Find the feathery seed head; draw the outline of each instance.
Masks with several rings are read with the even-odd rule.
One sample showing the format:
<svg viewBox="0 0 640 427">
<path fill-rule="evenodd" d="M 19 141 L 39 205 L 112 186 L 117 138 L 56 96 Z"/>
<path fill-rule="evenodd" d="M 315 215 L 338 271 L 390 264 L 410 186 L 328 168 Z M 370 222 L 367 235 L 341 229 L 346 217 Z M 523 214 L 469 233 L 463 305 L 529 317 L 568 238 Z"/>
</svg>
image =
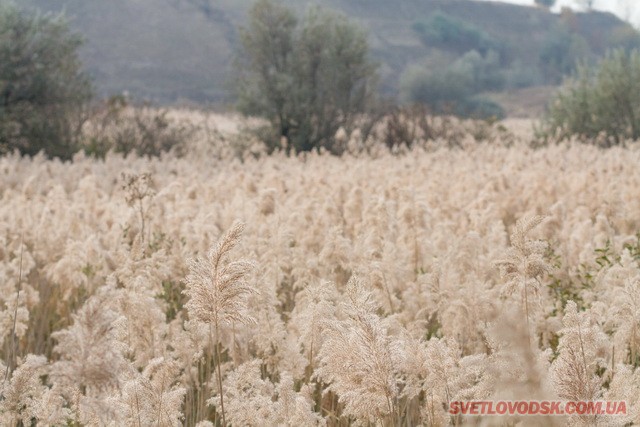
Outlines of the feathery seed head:
<svg viewBox="0 0 640 427">
<path fill-rule="evenodd" d="M 254 293 L 255 289 L 247 283 L 246 276 L 253 267 L 251 262 L 244 260 L 229 262 L 226 258 L 230 252 L 238 242 L 244 229 L 244 224 L 236 221 L 229 230 L 220 240 L 217 244 L 212 246 L 206 259 L 198 259 L 190 260 L 188 264 L 190 272 L 186 278 L 186 289 L 182 292 L 190 298 L 185 305 L 191 318 L 205 323 L 218 324 L 230 324 L 234 322 L 248 323 L 253 322 L 252 318 L 246 314 L 246 301 L 249 294 Z"/>
</svg>

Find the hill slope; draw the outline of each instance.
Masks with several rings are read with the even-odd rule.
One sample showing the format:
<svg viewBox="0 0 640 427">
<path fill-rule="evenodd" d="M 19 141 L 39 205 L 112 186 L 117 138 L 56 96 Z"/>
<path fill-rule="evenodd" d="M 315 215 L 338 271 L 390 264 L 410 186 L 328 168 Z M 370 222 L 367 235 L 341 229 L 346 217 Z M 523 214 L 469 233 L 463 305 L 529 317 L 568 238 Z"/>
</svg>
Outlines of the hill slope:
<svg viewBox="0 0 640 427">
<path fill-rule="evenodd" d="M 94 78 L 101 95 L 128 91 L 134 96 L 161 102 L 188 100 L 199 102 L 221 102 L 225 100 L 227 78 L 237 35 L 237 27 L 244 22 L 251 0 L 78 0 L 22 0 L 21 5 L 40 8 L 47 11 L 64 11 L 71 17 L 73 28 L 84 35 L 87 41 L 82 51 L 82 57 Z M 320 4 L 343 12 L 369 30 L 373 56 L 381 63 L 382 87 L 387 95 L 397 95 L 399 75 L 410 65 L 416 63 L 431 65 L 451 61 L 461 53 L 444 46 L 434 46 L 424 42 L 414 28 L 416 23 L 439 12 L 468 23 L 499 41 L 504 48 L 504 65 L 516 63 L 523 69 L 535 66 L 543 42 L 563 18 L 541 9 L 494 2 L 475 2 L 467 0 L 405 0 L 394 2 L 375 0 L 320 0 Z M 583 37 L 591 51 L 600 55 L 609 43 L 610 35 L 628 26 L 611 14 L 594 12 L 587 14 L 575 14 L 567 21 L 571 31 Z M 289 0 L 286 2 L 302 14 L 307 4 Z"/>
</svg>

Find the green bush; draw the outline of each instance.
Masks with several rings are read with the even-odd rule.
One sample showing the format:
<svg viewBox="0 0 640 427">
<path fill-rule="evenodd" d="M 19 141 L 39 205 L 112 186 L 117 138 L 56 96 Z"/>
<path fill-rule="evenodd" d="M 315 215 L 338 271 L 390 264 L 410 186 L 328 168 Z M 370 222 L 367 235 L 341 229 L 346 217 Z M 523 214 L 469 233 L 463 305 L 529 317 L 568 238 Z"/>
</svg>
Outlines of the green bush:
<svg viewBox="0 0 640 427">
<path fill-rule="evenodd" d="M 307 151 L 322 147 L 338 155 L 343 148 L 335 143 L 334 136 L 340 127 L 348 128 L 354 125 L 361 113 L 367 110 L 371 100 L 376 79 L 376 66 L 370 61 L 366 34 L 342 16 L 315 7 L 311 8 L 300 24 L 290 10 L 270 0 L 260 0 L 251 8 L 248 27 L 240 31 L 241 50 L 238 54 L 234 85 L 239 108 L 243 113 L 266 117 L 271 124 L 267 139 L 271 148 L 277 148 L 284 142 L 288 151 Z"/>
<path fill-rule="evenodd" d="M 543 84 L 544 80 L 540 71 L 537 67 L 533 67 L 525 64 L 519 60 L 515 60 L 509 67 L 509 68 L 503 71 L 505 87 L 509 89 L 519 89 Z"/>
<path fill-rule="evenodd" d="M 476 93 L 487 91 L 498 91 L 503 89 L 505 84 L 505 77 L 500 62 L 499 54 L 494 51 L 488 51 L 484 56 L 475 49 L 466 53 L 452 64 L 452 68 L 458 70 L 458 74 L 464 74 L 471 83 L 473 92 Z"/>
<path fill-rule="evenodd" d="M 400 85 L 404 101 L 412 104 L 417 103 L 428 105 L 435 113 L 451 112 L 454 106 L 475 93 L 473 89 L 474 84 L 472 75 L 466 70 L 461 68 L 429 68 L 418 66 L 411 66 L 402 74 Z"/>
<path fill-rule="evenodd" d="M 567 81 L 550 106 L 542 127 L 542 136 L 554 136 L 565 138 L 576 135 L 595 141 L 607 146 L 617 145 L 629 139 L 636 140 L 640 137 L 640 51 L 634 50 L 628 53 L 623 49 L 618 49 L 608 53 L 595 69 L 582 64 L 573 78 Z"/>
<path fill-rule="evenodd" d="M 640 49 L 640 33 L 630 25 L 622 25 L 613 29 L 608 38 L 608 45 L 612 48 L 621 48 L 628 52 L 629 52 L 635 49 Z"/>
<path fill-rule="evenodd" d="M 557 84 L 561 82 L 565 75 L 570 75 L 576 68 L 577 64 L 581 61 L 587 60 L 591 55 L 590 49 L 588 44 L 584 38 L 578 34 L 572 32 L 563 24 L 559 24 L 546 35 L 542 45 L 539 57 L 540 66 L 546 81 L 552 84 Z"/>
<path fill-rule="evenodd" d="M 0 154 L 18 150 L 23 154 L 33 155 L 42 150 L 50 157 L 70 158 L 79 147 L 80 131 L 86 115 L 86 107 L 91 97 L 91 87 L 88 77 L 83 72 L 76 53 L 82 42 L 77 35 L 71 33 L 63 16 L 46 15 L 21 11 L 12 5 L 0 2 Z"/>
<path fill-rule="evenodd" d="M 553 7 L 556 1 L 554 0 L 535 0 L 535 4 L 539 5 L 546 8 L 550 8 Z"/>
<path fill-rule="evenodd" d="M 429 46 L 434 45 L 445 46 L 456 50 L 461 53 L 471 50 L 476 50 L 485 55 L 489 50 L 500 51 L 504 48 L 501 43 L 486 32 L 478 28 L 474 25 L 465 21 L 442 12 L 437 11 L 424 21 L 418 21 L 413 24 L 412 28 L 419 36 L 425 45 Z"/>
<path fill-rule="evenodd" d="M 470 51 L 448 67 L 440 68 L 431 68 L 419 66 L 410 66 L 403 75 L 400 83 L 402 96 L 404 101 L 411 104 L 419 103 L 429 106 L 434 113 L 441 114 L 453 114 L 463 117 L 488 118 L 504 118 L 504 112 L 498 104 L 485 98 L 478 97 L 478 93 L 494 90 L 499 90 L 504 86 L 505 80 L 504 75 L 500 68 L 496 53 L 489 52 L 484 58 L 478 51 Z"/>
</svg>

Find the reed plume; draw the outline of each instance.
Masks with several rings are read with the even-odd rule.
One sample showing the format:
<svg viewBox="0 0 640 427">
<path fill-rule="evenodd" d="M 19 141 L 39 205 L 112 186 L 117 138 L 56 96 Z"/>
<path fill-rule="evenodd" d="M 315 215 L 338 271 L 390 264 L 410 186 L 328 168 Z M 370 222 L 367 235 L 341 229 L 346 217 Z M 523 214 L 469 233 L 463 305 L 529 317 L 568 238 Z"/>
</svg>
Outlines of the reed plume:
<svg viewBox="0 0 640 427">
<path fill-rule="evenodd" d="M 246 280 L 246 276 L 253 266 L 250 262 L 243 260 L 229 262 L 227 258 L 232 249 L 238 244 L 245 225 L 236 221 L 217 243 L 210 248 L 206 259 L 194 259 L 189 262 L 190 271 L 186 278 L 186 286 L 183 292 L 189 299 L 185 305 L 190 318 L 209 325 L 213 328 L 214 335 L 213 342 L 215 347 L 218 388 L 220 395 L 220 405 L 223 425 L 226 425 L 221 369 L 220 342 L 220 333 L 222 327 L 231 325 L 235 322 L 244 323 L 253 323 L 253 318 L 246 313 L 247 296 L 255 291 Z"/>
</svg>

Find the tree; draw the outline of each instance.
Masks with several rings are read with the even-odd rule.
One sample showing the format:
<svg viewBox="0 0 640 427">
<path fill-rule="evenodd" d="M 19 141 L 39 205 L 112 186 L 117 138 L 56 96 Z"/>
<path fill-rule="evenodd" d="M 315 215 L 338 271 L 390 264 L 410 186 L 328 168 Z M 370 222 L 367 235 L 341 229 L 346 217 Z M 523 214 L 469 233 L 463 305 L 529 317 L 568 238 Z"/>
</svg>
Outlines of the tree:
<svg viewBox="0 0 640 427">
<path fill-rule="evenodd" d="M 504 45 L 485 31 L 479 28 L 472 23 L 436 10 L 427 20 L 421 20 L 416 22 L 412 25 L 412 29 L 417 33 L 423 43 L 429 47 L 440 46 L 455 50 L 462 54 L 471 50 L 476 50 L 484 55 L 491 50 L 499 52 L 504 50 Z"/>
<path fill-rule="evenodd" d="M 595 69 L 582 65 L 574 77 L 566 83 L 551 105 L 544 122 L 544 129 L 546 134 L 564 138 L 576 135 L 593 139 L 605 136 L 601 141 L 607 146 L 621 144 L 627 139 L 636 140 L 640 138 L 640 53 L 637 49 L 627 54 L 624 49 L 617 49 L 608 53 Z"/>
<path fill-rule="evenodd" d="M 474 95 L 474 83 L 472 74 L 465 67 L 445 67 L 429 68 L 415 65 L 408 67 L 401 77 L 400 85 L 404 100 L 410 103 L 418 103 L 428 105 L 435 113 L 450 113 L 456 105 L 463 103 L 465 99 Z"/>
<path fill-rule="evenodd" d="M 455 114 L 463 117 L 486 118 L 501 118 L 505 115 L 501 106 L 487 98 L 477 95 L 482 92 L 501 89 L 504 85 L 504 75 L 500 69 L 500 62 L 497 53 L 491 51 L 484 57 L 478 52 L 474 50 L 468 52 L 450 65 L 442 67 L 409 66 L 403 74 L 400 83 L 403 100 L 411 104 L 417 103 L 427 105 L 434 114 Z"/>
<path fill-rule="evenodd" d="M 578 0 L 577 3 L 586 10 L 589 11 L 593 10 L 594 0 Z"/>
<path fill-rule="evenodd" d="M 571 31 L 563 22 L 557 25 L 546 35 L 542 45 L 539 57 L 540 65 L 547 82 L 555 84 L 559 84 L 565 75 L 569 75 L 575 68 L 579 61 L 588 59 L 591 54 L 589 46 L 585 39 L 577 33 Z"/>
<path fill-rule="evenodd" d="M 549 9 L 554 6 L 554 5 L 556 1 L 554 0 L 534 0 L 536 4 L 545 8 Z"/>
<path fill-rule="evenodd" d="M 352 126 L 360 114 L 366 110 L 372 98 L 376 68 L 368 58 L 368 45 L 365 33 L 351 23 L 343 16 L 315 7 L 311 8 L 300 24 L 290 10 L 270 0 L 260 0 L 251 8 L 248 27 L 240 30 L 241 50 L 238 55 L 236 78 L 234 84 L 240 110 L 245 113 L 266 117 L 270 121 L 271 145 L 275 146 L 282 140 L 287 141 L 287 149 L 298 152 L 323 147 L 336 154 L 342 149 L 334 143 L 333 137 L 339 128 Z"/>
<path fill-rule="evenodd" d="M 91 85 L 78 60 L 77 51 L 81 44 L 81 39 L 70 31 L 63 15 L 56 16 L 18 10 L 15 6 L 0 2 L 0 154 L 18 149 L 22 154 L 33 155 L 42 150 L 50 157 L 69 159 L 79 146 L 79 138 L 87 103 L 91 97 Z"/>
<path fill-rule="evenodd" d="M 621 25 L 613 28 L 608 37 L 608 45 L 612 48 L 621 48 L 628 52 L 634 49 L 640 48 L 640 32 L 630 25 Z"/>
</svg>

